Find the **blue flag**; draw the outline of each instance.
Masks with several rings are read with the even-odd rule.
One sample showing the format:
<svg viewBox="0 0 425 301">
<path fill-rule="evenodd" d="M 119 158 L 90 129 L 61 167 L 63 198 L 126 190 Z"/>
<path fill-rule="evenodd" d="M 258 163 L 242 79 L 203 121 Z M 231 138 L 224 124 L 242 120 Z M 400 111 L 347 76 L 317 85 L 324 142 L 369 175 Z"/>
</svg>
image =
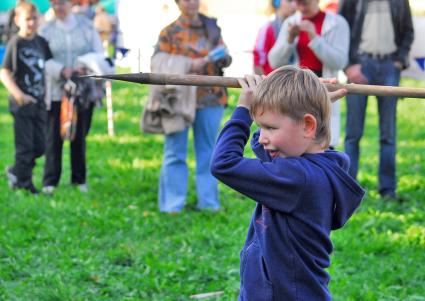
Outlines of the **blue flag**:
<svg viewBox="0 0 425 301">
<path fill-rule="evenodd" d="M 120 47 L 116 47 L 115 50 L 115 57 L 118 53 L 122 56 L 120 57 L 124 57 L 130 50 L 131 49 Z"/>
<path fill-rule="evenodd" d="M 422 71 L 425 71 L 425 57 L 421 57 L 423 58 L 415 58 L 415 59 L 419 66 Z"/>
</svg>

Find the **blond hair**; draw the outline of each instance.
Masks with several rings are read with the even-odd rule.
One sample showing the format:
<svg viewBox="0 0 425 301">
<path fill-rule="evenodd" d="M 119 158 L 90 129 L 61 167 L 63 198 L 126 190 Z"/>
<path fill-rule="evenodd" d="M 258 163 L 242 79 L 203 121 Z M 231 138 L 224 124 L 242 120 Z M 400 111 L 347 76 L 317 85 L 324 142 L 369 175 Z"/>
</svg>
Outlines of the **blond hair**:
<svg viewBox="0 0 425 301">
<path fill-rule="evenodd" d="M 21 2 L 16 6 L 14 10 L 15 12 L 15 16 L 17 17 L 21 14 L 25 12 L 30 13 L 38 13 L 37 7 L 32 3 L 25 2 Z"/>
<path fill-rule="evenodd" d="M 297 121 L 302 121 L 305 114 L 310 114 L 314 116 L 317 122 L 316 136 L 315 141 L 326 149 L 330 143 L 330 126 L 331 104 L 327 89 L 312 71 L 293 66 L 285 66 L 275 70 L 266 77 L 256 88 L 253 101 L 250 106 L 250 112 L 253 117 L 264 110 L 271 110 L 283 114 L 292 118 Z"/>
</svg>

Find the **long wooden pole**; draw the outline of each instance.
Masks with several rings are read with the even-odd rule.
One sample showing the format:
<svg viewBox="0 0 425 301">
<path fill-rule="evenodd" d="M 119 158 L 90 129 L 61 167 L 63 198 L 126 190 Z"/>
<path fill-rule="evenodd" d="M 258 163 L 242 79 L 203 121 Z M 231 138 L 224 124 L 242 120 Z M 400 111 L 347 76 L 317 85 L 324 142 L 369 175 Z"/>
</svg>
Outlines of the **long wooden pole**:
<svg viewBox="0 0 425 301">
<path fill-rule="evenodd" d="M 209 76 L 203 75 L 183 75 L 175 74 L 153 73 L 131 73 L 129 74 L 99 75 L 91 75 L 92 78 L 117 80 L 142 84 L 159 85 L 178 85 L 201 86 L 216 86 L 236 88 L 241 88 L 236 77 Z M 349 94 L 357 94 L 383 96 L 392 96 L 412 98 L 425 98 L 425 88 L 398 87 L 388 86 L 349 84 L 325 84 L 328 90 L 332 92 L 338 89 L 345 88 Z"/>
</svg>

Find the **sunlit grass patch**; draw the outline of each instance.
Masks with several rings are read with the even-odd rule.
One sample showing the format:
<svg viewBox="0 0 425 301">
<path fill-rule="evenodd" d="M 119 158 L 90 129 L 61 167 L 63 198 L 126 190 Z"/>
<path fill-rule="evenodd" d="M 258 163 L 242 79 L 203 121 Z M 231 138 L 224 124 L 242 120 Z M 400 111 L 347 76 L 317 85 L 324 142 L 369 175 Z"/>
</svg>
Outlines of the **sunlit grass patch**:
<svg viewBox="0 0 425 301">
<path fill-rule="evenodd" d="M 61 183 L 53 196 L 30 196 L 22 192 L 9 191 L 3 169 L 13 162 L 13 143 L 12 120 L 5 101 L 0 102 L 0 254 L 0 300 L 189 300 L 190 295 L 207 292 L 225 291 L 219 300 L 236 300 L 239 288 L 239 253 L 244 241 L 255 203 L 224 185 L 219 185 L 222 210 L 217 213 L 198 211 L 195 190 L 195 160 L 192 140 L 188 152 L 188 163 L 190 171 L 189 194 L 186 206 L 181 214 L 174 216 L 158 212 L 157 194 L 164 139 L 162 135 L 141 134 L 139 124 L 142 107 L 147 98 L 147 88 L 142 85 L 133 85 L 113 82 L 113 95 L 115 136 L 107 136 L 106 107 L 96 110 L 87 146 L 89 194 L 82 194 L 69 183 L 69 142 L 65 143 Z M 368 191 L 360 207 L 345 227 L 332 233 L 334 248 L 330 270 L 332 278 L 330 286 L 335 301 L 425 300 L 423 264 L 425 260 L 425 130 L 425 101 L 408 99 L 399 102 L 398 119 L 397 161 L 398 191 L 407 201 L 401 204 L 382 199 L 377 190 L 377 174 L 379 154 L 379 137 L 376 101 L 371 97 L 368 106 L 365 133 L 362 140 L 359 181 Z M 222 121 L 223 125 L 234 109 L 239 90 L 230 88 L 230 102 Z M 34 172 L 35 183 L 40 186 L 44 159 L 40 159 Z M 342 101 L 342 129 L 344 129 L 345 102 Z M 408 81 L 408 85 L 424 86 L 423 83 Z M 248 145 L 245 155 L 254 156 Z M 0 96 L 7 97 L 4 89 L 0 87 Z M 338 149 L 343 150 L 343 136 Z"/>
</svg>

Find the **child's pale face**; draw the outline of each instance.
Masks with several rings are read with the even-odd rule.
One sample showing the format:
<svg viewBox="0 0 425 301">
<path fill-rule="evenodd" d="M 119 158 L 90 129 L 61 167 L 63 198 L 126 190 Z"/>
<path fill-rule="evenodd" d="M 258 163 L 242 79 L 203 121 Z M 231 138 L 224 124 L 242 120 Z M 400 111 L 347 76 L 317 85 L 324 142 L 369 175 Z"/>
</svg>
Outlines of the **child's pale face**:
<svg viewBox="0 0 425 301">
<path fill-rule="evenodd" d="M 22 11 L 17 17 L 15 20 L 16 23 L 19 28 L 19 35 L 25 37 L 29 37 L 35 34 L 38 27 L 38 16 L 36 12 L 32 12 Z"/>
<path fill-rule="evenodd" d="M 254 118 L 254 120 L 260 128 L 260 132 L 259 143 L 263 145 L 264 149 L 269 153 L 272 158 L 281 157 L 289 157 L 300 156 L 308 151 L 311 140 L 305 138 L 304 126 L 303 122 L 296 121 L 290 117 L 270 110 L 258 111 Z"/>
</svg>

